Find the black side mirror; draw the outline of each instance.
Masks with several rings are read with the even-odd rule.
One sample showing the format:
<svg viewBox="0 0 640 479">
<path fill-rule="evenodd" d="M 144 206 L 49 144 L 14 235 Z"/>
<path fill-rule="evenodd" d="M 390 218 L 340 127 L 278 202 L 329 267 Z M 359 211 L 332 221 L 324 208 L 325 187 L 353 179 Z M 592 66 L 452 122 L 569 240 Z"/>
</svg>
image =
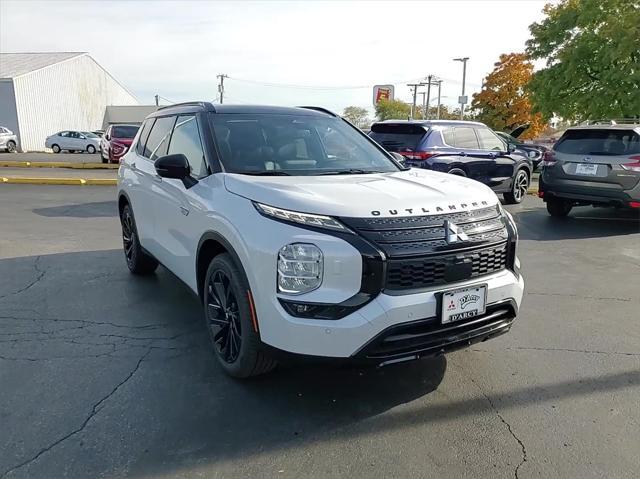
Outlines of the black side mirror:
<svg viewBox="0 0 640 479">
<path fill-rule="evenodd" d="M 517 147 L 516 145 L 512 143 L 508 143 L 507 146 L 507 151 L 510 153 L 514 153 L 512 152 L 516 151 Z"/>
<path fill-rule="evenodd" d="M 154 165 L 156 171 L 160 177 L 181 180 L 186 188 L 190 188 L 198 182 L 190 176 L 190 167 L 187 159 L 184 154 L 172 154 L 163 156 L 155 160 Z"/>
</svg>

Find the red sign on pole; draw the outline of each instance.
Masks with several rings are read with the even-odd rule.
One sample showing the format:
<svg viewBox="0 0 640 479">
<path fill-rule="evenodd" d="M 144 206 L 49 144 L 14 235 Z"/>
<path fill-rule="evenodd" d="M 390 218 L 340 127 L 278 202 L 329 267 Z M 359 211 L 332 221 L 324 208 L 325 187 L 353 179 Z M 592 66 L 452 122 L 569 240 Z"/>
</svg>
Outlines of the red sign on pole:
<svg viewBox="0 0 640 479">
<path fill-rule="evenodd" d="M 374 107 L 382 100 L 394 100 L 394 85 L 375 85 L 373 88 L 373 103 Z"/>
</svg>

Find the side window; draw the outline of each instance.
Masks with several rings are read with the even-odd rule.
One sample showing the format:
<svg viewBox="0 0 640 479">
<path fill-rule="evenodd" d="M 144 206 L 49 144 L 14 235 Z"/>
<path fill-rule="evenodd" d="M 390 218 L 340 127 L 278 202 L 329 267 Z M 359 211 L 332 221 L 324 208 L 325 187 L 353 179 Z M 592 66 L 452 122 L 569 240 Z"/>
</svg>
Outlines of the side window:
<svg viewBox="0 0 640 479">
<path fill-rule="evenodd" d="M 70 132 L 69 136 L 76 139 L 79 139 L 81 135 L 77 132 L 73 131 L 75 132 Z"/>
<path fill-rule="evenodd" d="M 192 175 L 197 178 L 201 178 L 208 175 L 208 172 L 205 159 L 196 116 L 192 115 L 188 116 L 179 116 L 174 129 L 168 151 L 168 154 L 184 154 L 190 165 Z"/>
<path fill-rule="evenodd" d="M 136 147 L 136 153 L 141 156 L 145 156 L 144 153 L 144 148 L 150 133 L 152 127 L 155 120 L 151 118 L 145 121 L 142 127 L 138 140 Z M 109 131 L 110 133 L 111 128 L 110 126 Z"/>
<path fill-rule="evenodd" d="M 480 140 L 481 148 L 485 150 L 490 150 L 505 151 L 506 149 L 505 144 L 495 133 L 488 129 L 484 128 L 478 128 L 476 131 Z"/>
<path fill-rule="evenodd" d="M 69 137 L 69 132 L 66 131 L 58 133 L 58 136 L 63 137 Z"/>
<path fill-rule="evenodd" d="M 159 157 L 166 155 L 169 141 L 176 118 L 175 116 L 157 118 L 152 128 L 145 146 L 143 156 L 153 161 Z"/>
<path fill-rule="evenodd" d="M 455 147 L 456 144 L 455 139 L 454 129 L 453 128 L 449 128 L 443 131 L 442 132 L 442 136 L 443 134 L 444 141 L 447 145 Z"/>
<path fill-rule="evenodd" d="M 473 128 L 471 127 L 454 127 L 455 137 L 455 143 L 452 145 L 458 148 L 469 149 L 479 149 L 479 143 Z"/>
</svg>

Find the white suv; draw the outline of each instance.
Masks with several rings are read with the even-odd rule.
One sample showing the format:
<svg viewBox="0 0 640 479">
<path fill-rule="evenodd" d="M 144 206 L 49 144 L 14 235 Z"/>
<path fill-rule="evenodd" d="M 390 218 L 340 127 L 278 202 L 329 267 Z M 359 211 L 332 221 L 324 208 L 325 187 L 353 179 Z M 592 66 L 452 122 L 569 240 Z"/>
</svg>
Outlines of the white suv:
<svg viewBox="0 0 640 479">
<path fill-rule="evenodd" d="M 214 105 L 199 101 L 162 108 L 146 118 L 118 171 L 118 194 L 126 262 L 134 274 L 151 274 L 161 262 L 200 296 L 216 356 L 227 373 L 241 378 L 272 370 L 281 354 L 351 359 L 383 365 L 438 354 L 507 332 L 515 319 L 524 292 L 516 251 L 517 233 L 512 217 L 503 210 L 495 194 L 481 183 L 461 177 L 424 170 L 404 168 L 395 158 L 351 124 L 325 109 Z"/>
</svg>

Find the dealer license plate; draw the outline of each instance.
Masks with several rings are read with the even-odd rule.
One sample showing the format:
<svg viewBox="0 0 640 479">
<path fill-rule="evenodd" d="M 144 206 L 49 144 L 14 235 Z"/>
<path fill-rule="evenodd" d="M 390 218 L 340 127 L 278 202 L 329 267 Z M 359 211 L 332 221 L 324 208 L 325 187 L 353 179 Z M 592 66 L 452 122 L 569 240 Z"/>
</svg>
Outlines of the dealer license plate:
<svg viewBox="0 0 640 479">
<path fill-rule="evenodd" d="M 481 285 L 477 286 L 443 293 L 442 300 L 442 323 L 444 324 L 463 320 L 484 314 L 486 309 L 486 285 Z"/>
<path fill-rule="evenodd" d="M 596 164 L 583 164 L 581 163 L 576 165 L 576 174 L 593 176 L 597 175 L 598 165 Z"/>
</svg>

